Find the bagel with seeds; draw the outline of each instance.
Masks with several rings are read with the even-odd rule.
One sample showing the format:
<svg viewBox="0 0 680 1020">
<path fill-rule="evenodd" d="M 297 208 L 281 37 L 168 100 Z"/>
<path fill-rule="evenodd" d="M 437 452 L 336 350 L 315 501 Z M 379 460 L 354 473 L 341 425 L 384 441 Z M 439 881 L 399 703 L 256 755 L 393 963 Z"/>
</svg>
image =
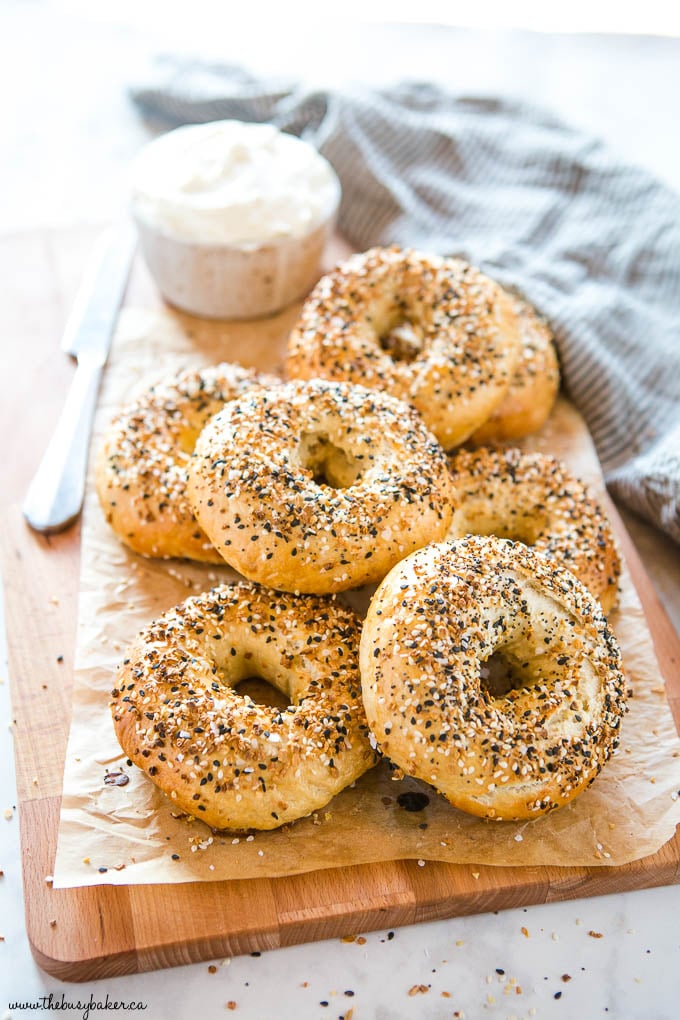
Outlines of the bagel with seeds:
<svg viewBox="0 0 680 1020">
<path fill-rule="evenodd" d="M 484 424 L 471 435 L 470 442 L 476 444 L 503 442 L 521 438 L 540 430 L 549 416 L 555 402 L 560 383 L 559 365 L 553 335 L 548 325 L 525 300 L 513 296 L 514 307 L 519 321 L 521 344 L 521 352 L 506 395 Z"/>
<path fill-rule="evenodd" d="M 404 559 L 383 581 L 372 600 L 362 632 L 360 658 L 363 697 L 369 725 L 381 751 L 405 772 L 435 786 L 454 807 L 477 816 L 501 821 L 531 819 L 568 803 L 592 782 L 618 745 L 626 694 L 619 650 L 598 603 L 573 575 L 526 546 L 493 537 L 470 536 L 458 541 L 431 545 Z"/>
<path fill-rule="evenodd" d="M 274 386 L 280 381 L 274 376 L 261 374 L 234 364 L 223 363 L 214 367 L 185 371 L 152 387 L 117 414 L 106 434 L 96 460 L 95 484 L 100 503 L 108 522 L 121 540 L 135 551 L 149 557 L 176 557 L 218 563 L 222 559 L 194 518 L 186 493 L 187 469 L 197 437 L 207 421 L 229 401 L 263 385 Z"/>
<path fill-rule="evenodd" d="M 621 563 L 611 526 L 604 512 L 585 486 L 556 458 L 538 453 L 525 453 L 513 448 L 497 449 L 482 448 L 472 451 L 461 449 L 450 456 L 454 516 L 448 539 L 458 539 L 469 533 L 481 535 L 490 534 L 523 542 L 572 572 L 600 602 L 605 612 L 609 612 L 616 602 Z"/>
<path fill-rule="evenodd" d="M 225 561 L 249 579 L 280 590 L 322 594 L 349 589 L 380 580 L 397 561 L 418 547 L 445 537 L 452 519 L 449 470 L 444 452 L 413 409 L 387 393 L 345 383 L 314 380 L 290 382 L 274 389 L 254 391 L 229 404 L 209 422 L 197 442 L 189 472 L 188 491 L 195 517 Z"/>
<path fill-rule="evenodd" d="M 112 696 L 111 709 L 117 737 L 125 754 L 181 809 L 219 830 L 273 829 L 320 808 L 374 764 L 361 697 L 358 669 L 359 619 L 353 611 L 330 598 L 276 593 L 248 583 L 218 586 L 175 607 L 145 628 L 125 655 Z M 257 703 L 238 693 L 238 682 L 259 675 L 284 693 L 291 704 L 284 710 Z"/>
<path fill-rule="evenodd" d="M 350 257 L 318 282 L 305 304 L 290 337 L 286 366 L 288 378 L 307 379 L 318 377 L 338 381 L 347 381 L 390 393 L 415 407 L 445 449 L 462 443 L 492 415 L 505 396 L 521 353 L 519 323 L 512 298 L 497 284 L 464 261 L 395 248 L 376 248 Z"/>
</svg>

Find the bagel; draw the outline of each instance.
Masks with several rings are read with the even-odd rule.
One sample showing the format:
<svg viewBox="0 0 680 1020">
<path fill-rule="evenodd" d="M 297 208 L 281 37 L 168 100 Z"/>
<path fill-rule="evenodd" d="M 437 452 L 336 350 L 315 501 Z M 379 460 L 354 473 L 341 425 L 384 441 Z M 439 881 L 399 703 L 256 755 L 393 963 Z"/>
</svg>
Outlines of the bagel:
<svg viewBox="0 0 680 1020">
<path fill-rule="evenodd" d="M 527 302 L 513 296 L 514 307 L 519 321 L 521 344 L 521 352 L 506 395 L 485 423 L 472 434 L 470 442 L 476 444 L 507 441 L 521 438 L 539 430 L 548 418 L 555 402 L 560 383 L 559 365 L 553 335 L 548 325 Z"/>
<path fill-rule="evenodd" d="M 482 448 L 474 451 L 458 450 L 450 458 L 453 489 L 454 515 L 448 538 L 455 539 L 470 533 L 481 535 L 490 534 L 523 542 L 574 573 L 608 613 L 616 602 L 621 564 L 612 530 L 606 515 L 584 485 L 556 458 L 538 453 L 523 453 L 515 448 L 497 449 Z"/>
<path fill-rule="evenodd" d="M 374 764 L 360 692 L 358 669 L 359 619 L 353 611 L 328 598 L 275 593 L 247 583 L 234 583 L 186 600 L 149 625 L 131 646 L 119 670 L 111 704 L 115 732 L 123 750 L 178 807 L 217 829 L 272 829 L 317 810 Z M 256 674 L 267 680 L 290 700 L 289 708 L 280 709 L 257 703 L 237 692 L 239 682 Z"/>
<path fill-rule="evenodd" d="M 512 299 L 497 284 L 464 261 L 395 248 L 376 248 L 349 258 L 320 280 L 303 306 L 300 318 L 289 339 L 286 367 L 289 378 L 345 380 L 386 391 L 414 406 L 445 449 L 461 443 L 486 421 L 506 395 L 521 349 L 519 326 Z"/>
<path fill-rule="evenodd" d="M 227 562 L 247 578 L 281 590 L 322 593 L 341 591 L 379 580 L 403 556 L 426 543 L 444 538 L 451 523 L 450 479 L 445 455 L 414 410 L 386 393 L 348 384 L 316 380 L 291 382 L 272 390 L 258 390 L 228 404 L 206 427 L 197 442 L 189 473 L 188 494 L 200 525 Z"/>
<path fill-rule="evenodd" d="M 275 385 L 280 380 L 237 365 L 224 363 L 210 368 L 186 371 L 149 389 L 116 415 L 101 445 L 95 465 L 95 486 L 106 519 L 121 540 L 135 551 L 149 557 L 176 557 L 218 563 L 222 560 L 196 522 L 186 496 L 186 474 L 196 438 L 207 421 L 230 400 L 263 385 Z"/>
<path fill-rule="evenodd" d="M 524 545 L 497 538 L 472 536 L 456 542 L 431 545 L 405 558 L 381 583 L 371 603 L 362 633 L 360 659 L 363 698 L 369 724 L 382 752 L 406 772 L 434 786 L 457 808 L 477 816 L 499 820 L 531 819 L 567 803 L 592 782 L 618 744 L 621 719 L 625 708 L 625 686 L 619 650 L 597 602 L 573 575 Z"/>
</svg>

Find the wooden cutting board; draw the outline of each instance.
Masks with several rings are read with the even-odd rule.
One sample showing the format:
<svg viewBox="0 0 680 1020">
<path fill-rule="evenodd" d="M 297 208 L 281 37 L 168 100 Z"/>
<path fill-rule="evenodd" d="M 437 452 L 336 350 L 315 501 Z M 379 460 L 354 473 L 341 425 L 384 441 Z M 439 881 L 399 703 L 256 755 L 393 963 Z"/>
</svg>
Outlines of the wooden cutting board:
<svg viewBox="0 0 680 1020">
<path fill-rule="evenodd" d="M 3 564 L 27 929 L 36 961 L 47 971 L 65 980 L 84 980 L 151 969 L 433 919 L 680 882 L 680 834 L 653 856 L 620 868 L 501 868 L 428 862 L 427 869 L 413 861 L 399 861 L 316 872 L 286 878 L 163 886 L 98 886 L 54 891 L 48 880 L 55 856 L 63 769 L 70 719 L 70 696 L 79 571 L 79 529 L 46 538 L 29 531 L 16 505 L 9 512 L 2 533 Z M 17 367 L 29 341 L 36 356 L 29 380 L 18 393 L 6 372 L 1 384 L 4 413 L 14 412 L 13 432 L 25 438 L 20 456 L 10 463 L 9 494 L 15 500 L 23 492 L 55 419 L 68 375 L 55 345 L 78 267 L 82 266 L 92 233 L 84 231 L 69 235 L 33 235 L 0 245 L 0 266 L 16 283 Z M 611 514 L 648 619 L 676 722 L 680 729 L 680 642 L 613 507 Z M 141 268 L 133 278 L 131 300 L 137 304 L 157 301 Z M 24 278 L 20 254 L 34 256 L 31 279 Z M 21 430 L 38 405 L 45 411 L 31 427 Z M 45 304 L 35 311 L 35 294 L 47 294 Z"/>
</svg>

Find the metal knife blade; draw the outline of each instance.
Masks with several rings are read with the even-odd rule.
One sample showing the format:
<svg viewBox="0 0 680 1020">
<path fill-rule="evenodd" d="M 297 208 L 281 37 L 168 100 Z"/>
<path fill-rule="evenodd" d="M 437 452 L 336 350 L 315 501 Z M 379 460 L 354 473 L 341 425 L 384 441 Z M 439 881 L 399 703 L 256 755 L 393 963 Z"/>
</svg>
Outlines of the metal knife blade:
<svg viewBox="0 0 680 1020">
<path fill-rule="evenodd" d="M 116 320 L 125 290 L 136 245 L 136 234 L 131 224 L 126 223 L 108 230 L 98 244 L 91 264 L 81 286 L 62 340 L 62 349 L 78 358 L 77 368 L 60 417 L 51 440 L 30 486 L 22 508 L 26 519 L 34 530 L 48 533 L 62 530 L 70 525 L 79 515 L 83 500 L 90 435 L 102 370 L 106 362 Z"/>
<path fill-rule="evenodd" d="M 137 233 L 131 221 L 110 228 L 104 232 L 97 242 L 92 254 L 90 263 L 85 273 L 64 329 L 61 346 L 65 353 L 77 358 L 81 350 L 105 344 L 107 353 L 112 331 L 128 280 L 132 259 L 137 243 Z"/>
</svg>

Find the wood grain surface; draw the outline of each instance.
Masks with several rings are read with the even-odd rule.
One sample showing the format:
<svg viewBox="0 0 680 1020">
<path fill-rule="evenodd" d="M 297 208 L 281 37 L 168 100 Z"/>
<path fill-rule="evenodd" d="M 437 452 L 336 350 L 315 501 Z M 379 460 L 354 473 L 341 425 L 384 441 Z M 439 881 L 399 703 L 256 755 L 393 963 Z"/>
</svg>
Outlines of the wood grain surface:
<svg viewBox="0 0 680 1020">
<path fill-rule="evenodd" d="M 47 971 L 65 980 L 84 980 L 151 969 L 433 919 L 680 882 L 680 838 L 678 834 L 655 855 L 619 868 L 502 868 L 434 863 L 420 869 L 415 861 L 398 861 L 273 879 L 162 886 L 97 886 L 54 891 L 48 881 L 55 855 L 63 768 L 70 718 L 70 696 L 79 568 L 79 528 L 46 538 L 29 531 L 16 504 L 8 509 L 1 533 L 27 929 L 35 959 Z M 57 343 L 77 274 L 81 271 L 94 232 L 86 230 L 69 235 L 26 235 L 0 248 L 0 265 L 21 281 L 17 260 L 27 260 L 25 314 L 8 324 L 23 341 L 7 352 L 15 384 L 3 371 L 1 427 L 17 429 L 31 417 L 26 407 L 42 408 L 21 434 L 22 441 L 9 465 L 6 496 L 14 505 L 22 496 L 56 419 L 70 372 Z M 676 722 L 680 729 L 680 642 L 613 507 L 610 511 L 649 623 Z M 134 303 L 157 301 L 141 268 L 131 282 Z M 29 374 L 25 366 L 27 340 L 35 361 Z"/>
</svg>

